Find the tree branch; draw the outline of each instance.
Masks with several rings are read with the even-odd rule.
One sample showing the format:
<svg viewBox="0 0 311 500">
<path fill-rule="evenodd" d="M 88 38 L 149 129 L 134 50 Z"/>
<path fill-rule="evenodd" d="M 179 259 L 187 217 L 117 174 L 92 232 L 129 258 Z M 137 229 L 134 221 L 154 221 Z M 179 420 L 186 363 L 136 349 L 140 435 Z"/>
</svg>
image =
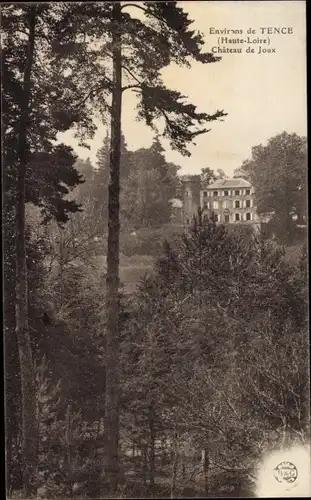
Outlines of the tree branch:
<svg viewBox="0 0 311 500">
<path fill-rule="evenodd" d="M 141 87 L 138 85 L 128 85 L 124 87 L 123 86 L 121 90 L 122 90 L 123 93 L 125 90 L 132 89 L 136 89 L 141 90 Z"/>
<path fill-rule="evenodd" d="M 143 83 L 133 74 L 131 70 L 122 64 L 122 69 L 123 69 L 128 72 L 131 77 L 142 87 L 143 85 Z"/>
<path fill-rule="evenodd" d="M 99 91 L 105 89 L 103 88 L 108 88 L 113 85 L 110 79 L 106 77 L 104 77 L 104 81 L 100 84 L 96 85 L 90 89 L 90 90 L 84 98 L 79 102 L 79 106 L 85 103 L 91 96 L 95 91 Z"/>
<path fill-rule="evenodd" d="M 139 9 L 145 13 L 148 11 L 144 8 L 137 4 L 133 4 L 129 3 L 130 4 L 125 4 L 121 6 L 121 10 L 122 10 L 127 7 L 135 7 Z"/>
<path fill-rule="evenodd" d="M 125 5 L 121 6 L 121 10 L 127 7 L 133 7 L 138 9 L 142 11 L 147 15 L 149 14 L 151 16 L 155 19 L 169 27 L 167 23 L 164 19 L 159 16 L 158 17 L 155 13 L 148 10 L 144 8 L 137 4 L 133 4 L 129 3 L 127 4 L 123 4 Z"/>
</svg>

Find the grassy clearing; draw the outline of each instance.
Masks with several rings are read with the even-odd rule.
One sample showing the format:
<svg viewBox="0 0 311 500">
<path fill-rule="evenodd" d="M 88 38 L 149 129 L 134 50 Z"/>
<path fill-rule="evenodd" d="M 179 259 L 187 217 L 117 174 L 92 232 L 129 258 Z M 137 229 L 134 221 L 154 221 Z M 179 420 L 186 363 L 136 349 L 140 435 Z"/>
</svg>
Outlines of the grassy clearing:
<svg viewBox="0 0 311 500">
<path fill-rule="evenodd" d="M 120 280 L 124 287 L 125 293 L 133 293 L 136 289 L 137 285 L 144 276 L 152 270 L 154 262 L 154 257 L 147 255 L 134 255 L 130 257 L 122 255 L 120 257 Z M 96 264 L 99 270 L 103 272 L 106 270 L 106 255 L 100 255 L 96 257 Z"/>
</svg>

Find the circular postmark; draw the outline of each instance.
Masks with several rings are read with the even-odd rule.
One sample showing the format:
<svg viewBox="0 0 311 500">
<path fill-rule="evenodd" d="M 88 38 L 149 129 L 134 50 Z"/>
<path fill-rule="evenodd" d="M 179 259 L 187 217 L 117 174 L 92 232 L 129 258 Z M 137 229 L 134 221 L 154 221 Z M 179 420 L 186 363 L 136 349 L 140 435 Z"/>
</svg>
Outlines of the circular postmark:
<svg viewBox="0 0 311 500">
<path fill-rule="evenodd" d="M 274 469 L 273 473 L 276 480 L 280 483 L 286 483 L 290 484 L 295 482 L 298 476 L 298 471 L 296 466 L 292 463 L 288 461 L 283 461 L 277 465 Z"/>
</svg>

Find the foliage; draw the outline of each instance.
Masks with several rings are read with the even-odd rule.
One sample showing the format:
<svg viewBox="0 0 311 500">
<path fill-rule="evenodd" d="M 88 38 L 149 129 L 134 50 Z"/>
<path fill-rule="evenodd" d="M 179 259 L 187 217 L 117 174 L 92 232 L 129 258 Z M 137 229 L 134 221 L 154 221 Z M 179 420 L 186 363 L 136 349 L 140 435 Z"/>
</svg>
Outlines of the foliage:
<svg viewBox="0 0 311 500">
<path fill-rule="evenodd" d="M 201 169 L 201 175 L 200 173 L 201 181 L 202 185 L 208 186 L 210 184 L 215 181 L 219 179 L 223 179 L 227 178 L 225 172 L 221 169 L 217 169 L 217 172 L 213 171 L 210 167 L 205 167 Z"/>
<path fill-rule="evenodd" d="M 131 170 L 129 176 L 123 184 L 123 188 L 121 194 L 121 219 L 128 225 L 136 229 L 147 227 L 153 225 L 161 225 L 169 222 L 171 209 L 169 200 L 175 196 L 176 191 L 178 167 L 167 162 L 163 154 L 163 149 L 157 136 L 150 147 L 132 152 L 130 158 Z"/>
<path fill-rule="evenodd" d="M 96 472 L 96 482 L 100 483 L 101 470 L 96 463 L 95 454 L 90 451 L 94 444 L 95 433 L 85 425 L 79 412 L 73 412 L 71 407 L 61 395 L 60 384 L 53 384 L 48 363 L 44 357 L 36 367 L 37 377 L 39 437 L 39 453 L 40 465 L 37 478 L 40 483 L 39 495 L 45 497 L 71 497 L 84 491 L 94 495 L 94 485 L 89 488 Z M 90 468 L 91 458 L 94 460 Z"/>
<path fill-rule="evenodd" d="M 38 359 L 45 355 L 52 365 L 52 371 L 53 379 L 62 379 L 61 386 L 63 397 L 70 399 L 74 411 L 80 410 L 84 419 L 102 417 L 103 387 L 105 375 L 102 344 L 100 337 L 105 326 L 105 316 L 103 310 L 103 305 L 105 298 L 105 291 L 102 287 L 98 289 L 98 279 L 99 271 L 91 255 L 89 242 L 84 237 L 84 233 L 72 231 L 70 226 L 63 230 L 50 224 L 47 228 L 45 238 L 51 245 L 46 252 L 43 280 L 43 286 L 37 288 L 34 296 L 39 303 L 36 308 L 41 314 L 33 327 L 34 334 L 38 347 Z M 42 317 L 46 312 L 48 316 L 47 321 L 42 321 Z M 65 381 L 71 380 L 70 387 Z"/>
<path fill-rule="evenodd" d="M 12 487 L 17 489 L 17 485 L 21 486 L 21 466 L 19 460 L 21 441 L 21 382 L 20 367 L 17 343 L 15 312 L 15 269 L 14 240 L 14 224 L 9 224 L 10 220 L 8 216 L 5 220 L 5 228 L 4 253 L 5 257 L 4 276 L 4 330 L 6 402 L 5 422 L 7 443 L 6 448 L 7 479 L 8 491 Z M 46 249 L 44 240 L 40 237 L 34 240 L 30 224 L 26 225 L 26 241 L 29 293 L 28 297 L 29 313 L 29 322 L 31 334 L 32 346 L 36 351 L 36 339 L 33 333 L 34 326 L 40 316 L 41 310 L 38 306 L 39 300 L 37 293 L 38 289 L 43 283 L 43 269 L 42 260 Z"/>
<path fill-rule="evenodd" d="M 307 397 L 308 389 L 306 364 L 299 364 L 298 359 L 307 359 L 306 316 L 307 311 L 303 277 L 285 262 L 283 252 L 275 251 L 272 246 L 255 236 L 247 240 L 240 233 L 232 232 L 211 222 L 202 223 L 198 220 L 194 232 L 181 236 L 173 246 L 166 244 L 163 257 L 159 259 L 153 276 L 145 279 L 131 303 L 123 341 L 122 417 L 124 443 L 132 443 L 133 449 L 126 467 L 148 484 L 165 482 L 181 491 L 191 476 L 194 457 L 189 461 L 181 443 L 192 443 L 192 447 L 200 454 L 203 447 L 207 449 L 209 460 L 208 475 L 210 488 L 213 475 L 223 468 L 235 476 L 236 488 L 245 488 L 248 481 L 253 481 L 258 460 L 266 448 L 281 446 L 294 439 L 304 442 L 308 436 Z M 176 431 L 178 436 L 178 465 L 174 473 L 174 453 L 170 456 Z M 204 489 L 202 482 L 203 469 L 200 465 L 201 477 L 197 479 L 199 487 Z M 150 410 L 153 414 L 152 427 L 150 421 Z"/>
<path fill-rule="evenodd" d="M 97 153 L 97 169 L 95 170 L 92 182 L 89 184 L 95 208 L 97 212 L 97 217 L 100 221 L 101 233 L 103 235 L 107 233 L 108 217 L 108 191 L 110 175 L 110 169 L 109 165 L 110 159 L 110 139 L 108 133 L 104 139 L 103 144 Z M 128 179 L 132 168 L 132 153 L 128 150 L 124 135 L 122 133 L 121 140 L 121 147 L 120 172 L 122 189 L 125 189 L 128 183 Z M 125 205 L 124 211 L 130 211 L 131 207 Z M 124 200 L 124 203 L 127 204 L 128 200 Z"/>
<path fill-rule="evenodd" d="M 42 208 L 44 215 L 55 217 L 61 222 L 66 221 L 68 212 L 74 212 L 79 208 L 74 201 L 69 202 L 63 198 L 69 191 L 82 181 L 73 166 L 76 159 L 71 148 L 63 145 L 54 146 L 59 130 L 66 130 L 76 123 L 84 123 L 90 134 L 93 130 L 87 118 L 86 109 L 81 103 L 78 114 L 60 122 L 55 109 L 56 104 L 70 114 L 71 104 L 77 99 L 76 90 L 69 77 L 65 77 L 59 69 L 57 62 L 57 55 L 52 51 L 53 39 L 57 36 L 58 24 L 65 13 L 66 7 L 45 4 L 36 7 L 35 18 L 35 41 L 31 79 L 31 106 L 27 120 L 27 142 L 26 201 L 30 201 Z M 24 5 L 5 5 L 2 11 L 3 45 L 3 75 L 2 82 L 4 133 L 3 142 L 4 162 L 6 166 L 4 173 L 4 181 L 7 203 L 14 200 L 18 162 L 18 150 L 16 140 L 19 130 L 24 99 L 23 75 L 26 62 L 27 40 L 30 6 Z M 67 112 L 62 112 L 67 118 Z"/>
<path fill-rule="evenodd" d="M 266 146 L 260 145 L 253 148 L 251 159 L 245 161 L 241 167 L 242 174 L 247 177 L 254 187 L 258 214 L 273 213 L 273 222 L 274 230 L 280 240 L 286 243 L 292 242 L 295 235 L 295 224 L 305 224 L 306 219 L 307 181 L 307 148 L 306 139 L 295 134 L 290 134 L 283 132 L 269 140 Z"/>
<path fill-rule="evenodd" d="M 131 227 L 136 229 L 153 225 L 160 225 L 170 221 L 170 208 L 169 201 L 176 193 L 178 167 L 166 161 L 163 153 L 163 149 L 157 136 L 151 147 L 129 152 L 124 138 L 122 135 L 121 156 L 121 165 L 120 169 L 121 175 L 121 229 Z M 84 211 L 88 212 L 89 202 L 89 196 L 93 199 L 93 203 L 100 230 L 98 236 L 104 235 L 107 230 L 107 221 L 109 170 L 109 163 L 110 141 L 107 135 L 97 155 L 98 161 L 96 171 L 94 168 L 92 179 L 87 182 L 87 186 L 78 189 L 79 193 L 84 192 L 86 187 L 88 195 L 85 195 Z"/>
<path fill-rule="evenodd" d="M 126 230 L 121 236 L 121 252 L 158 256 L 154 269 L 142 280 L 136 294 L 117 297 L 120 351 L 120 366 L 115 366 L 122 385 L 117 409 L 120 416 L 120 496 L 219 495 L 221 485 L 241 497 L 252 480 L 258 459 L 266 449 L 309 440 L 309 423 L 307 361 L 307 253 L 304 247 L 298 264 L 287 262 L 285 251 L 250 233 L 196 218 L 190 232 L 180 234 L 181 229 L 167 224 L 170 214 L 168 200 L 176 194 L 178 167 L 165 160 L 158 134 L 150 148 L 128 151 L 124 137 L 111 136 L 121 143 L 121 223 Z M 105 349 L 107 318 L 103 306 L 106 300 L 105 273 L 97 266 L 96 253 L 106 250 L 103 238 L 106 233 L 110 143 L 107 135 L 98 156 L 97 171 L 89 160 L 82 162 L 64 145 L 54 146 L 59 133 L 73 127 L 82 142 L 94 132 L 93 117 L 95 108 L 103 120 L 111 112 L 113 35 L 117 32 L 112 3 L 81 3 L 4 6 L 3 13 L 3 80 L 5 188 L 5 311 L 7 460 L 10 489 L 20 490 L 21 462 L 20 378 L 15 332 L 15 272 L 14 235 L 16 180 L 20 145 L 15 145 L 22 119 L 24 91 L 22 85 L 25 66 L 29 9 L 35 9 L 36 19 L 34 60 L 31 82 L 26 148 L 26 201 L 33 204 L 41 215 L 29 217 L 26 233 L 29 326 L 36 370 L 37 413 L 39 425 L 39 456 L 38 493 L 44 497 L 84 496 L 98 499 L 103 493 L 103 455 L 108 450 L 103 441 L 103 420 L 105 411 L 107 360 Z M 192 60 L 207 64 L 219 59 L 202 51 L 203 37 L 192 29 L 188 16 L 176 2 L 142 2 L 131 6 L 120 5 L 122 93 L 130 89 L 137 94 L 138 117 L 168 138 L 173 148 L 188 155 L 188 144 L 206 130 L 206 123 L 224 117 L 224 112 L 201 113 L 178 92 L 165 87 L 160 72 L 171 63 L 189 67 Z M 253 151 L 253 159 L 242 166 L 255 184 L 262 210 L 294 211 L 300 219 L 306 211 L 298 195 L 304 192 L 305 140 L 294 135 L 283 134 Z M 206 182 L 225 176 L 206 167 L 201 173 Z"/>
<path fill-rule="evenodd" d="M 67 220 L 68 213 L 77 211 L 78 207 L 74 201 L 70 202 L 64 199 L 65 195 L 81 181 L 73 165 L 75 158 L 72 149 L 62 145 L 55 146 L 55 140 L 60 129 L 64 130 L 85 117 L 83 105 L 80 109 L 80 114 L 67 120 L 66 126 L 60 122 L 55 113 L 55 103 L 67 109 L 74 98 L 70 91 L 69 79 L 58 73 L 55 55 L 51 48 L 57 29 L 57 24 L 64 14 L 62 6 L 36 5 L 12 5 L 6 4 L 1 11 L 2 37 L 2 96 L 4 129 L 3 140 L 3 158 L 5 166 L 3 179 L 4 187 L 4 223 L 6 268 L 5 273 L 6 305 L 6 318 L 5 351 L 8 361 L 6 373 L 12 395 L 16 395 L 16 405 L 7 404 L 8 444 L 9 451 L 13 440 L 17 440 L 19 420 L 14 417 L 21 413 L 19 408 L 20 384 L 25 377 L 21 378 L 18 357 L 14 306 L 16 302 L 15 289 L 15 266 L 26 267 L 21 259 L 17 260 L 15 254 L 14 229 L 17 221 L 20 228 L 24 226 L 24 215 L 17 217 L 16 207 L 23 214 L 25 201 L 31 201 L 41 208 L 46 219 L 53 217 L 61 223 Z M 18 177 L 22 179 L 24 166 L 20 164 L 25 162 L 25 186 L 18 185 Z M 19 242 L 25 251 L 25 233 L 21 231 Z M 23 308 L 27 311 L 27 298 L 24 292 Z M 16 206 L 17 199 L 23 200 Z M 29 423 L 24 429 L 31 428 Z M 28 355 L 27 362 L 32 363 Z M 27 353 L 31 352 L 28 345 Z"/>
<path fill-rule="evenodd" d="M 187 143 L 192 142 L 197 135 L 208 131 L 203 125 L 226 115 L 221 110 L 211 114 L 198 112 L 195 106 L 186 102 L 184 97 L 181 93 L 166 88 L 163 83 L 160 72 L 165 67 L 170 64 L 190 66 L 190 60 L 194 59 L 204 64 L 220 61 L 212 54 L 202 52 L 204 42 L 202 35 L 190 29 L 192 22 L 182 8 L 177 7 L 176 2 L 164 2 L 160 8 L 156 2 L 130 5 L 132 10 L 136 9 L 143 13 L 142 19 L 127 11 L 127 5 L 121 6 L 120 32 L 122 39 L 122 68 L 123 92 L 130 89 L 138 95 L 138 117 L 154 128 L 158 128 L 157 119 L 164 120 L 163 134 L 170 140 L 172 147 L 188 155 Z M 113 4 L 97 4 L 89 5 L 79 2 L 71 7 L 67 6 L 68 14 L 74 21 L 75 29 L 69 32 L 64 23 L 59 23 L 59 31 L 62 35 L 62 42 L 55 45 L 59 57 L 58 66 L 69 72 L 78 88 L 77 95 L 84 95 L 80 102 L 92 105 L 104 118 L 111 111 L 109 99 L 112 89 L 112 34 L 116 24 L 112 20 Z"/>
<path fill-rule="evenodd" d="M 203 41 L 202 36 L 189 29 L 191 22 L 186 14 L 175 4 L 164 3 L 159 9 L 156 3 L 132 4 L 122 4 L 118 2 L 114 4 L 79 4 L 80 11 L 77 16 L 76 6 L 73 7 L 75 29 L 66 44 L 74 47 L 75 57 L 71 58 L 67 50 L 63 68 L 80 77 L 80 88 L 87 89 L 84 101 L 89 101 L 103 116 L 111 111 L 111 144 L 109 168 L 110 174 L 108 201 L 107 286 L 106 300 L 107 304 L 106 359 L 107 374 L 106 379 L 106 434 L 107 444 L 106 457 L 107 487 L 115 492 L 118 480 L 118 446 L 119 434 L 118 385 L 119 289 L 120 183 L 122 96 L 123 91 L 131 89 L 139 96 L 137 107 L 137 117 L 156 130 L 160 118 L 164 119 L 163 136 L 169 139 L 171 147 L 189 156 L 188 144 L 194 141 L 195 137 L 208 131 L 205 125 L 224 116 L 223 111 L 217 111 L 213 114 L 198 112 L 195 106 L 185 101 L 185 97 L 180 92 L 166 88 L 161 77 L 161 70 L 169 64 L 189 65 L 189 57 L 204 64 L 218 61 L 211 53 L 202 53 Z M 124 11 L 128 7 L 137 8 L 145 14 L 143 20 L 139 19 Z M 85 43 L 87 36 L 92 40 L 92 44 Z M 82 35 L 85 41 L 76 46 Z M 88 82 L 92 81 L 91 90 Z"/>
</svg>

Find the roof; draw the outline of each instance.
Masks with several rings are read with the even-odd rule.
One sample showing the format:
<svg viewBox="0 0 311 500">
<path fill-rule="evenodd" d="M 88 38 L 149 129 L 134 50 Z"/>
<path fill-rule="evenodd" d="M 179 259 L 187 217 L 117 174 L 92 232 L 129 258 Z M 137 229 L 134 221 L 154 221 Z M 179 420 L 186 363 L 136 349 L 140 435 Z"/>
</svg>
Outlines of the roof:
<svg viewBox="0 0 311 500">
<path fill-rule="evenodd" d="M 211 184 L 207 186 L 207 189 L 231 188 L 233 188 L 251 187 L 251 184 L 246 180 L 242 178 L 234 178 L 230 179 L 220 179 Z"/>
</svg>

